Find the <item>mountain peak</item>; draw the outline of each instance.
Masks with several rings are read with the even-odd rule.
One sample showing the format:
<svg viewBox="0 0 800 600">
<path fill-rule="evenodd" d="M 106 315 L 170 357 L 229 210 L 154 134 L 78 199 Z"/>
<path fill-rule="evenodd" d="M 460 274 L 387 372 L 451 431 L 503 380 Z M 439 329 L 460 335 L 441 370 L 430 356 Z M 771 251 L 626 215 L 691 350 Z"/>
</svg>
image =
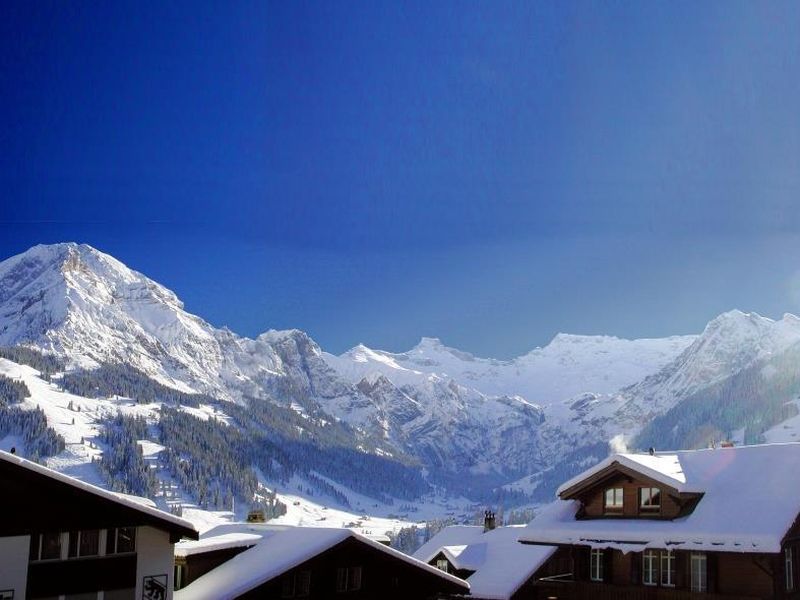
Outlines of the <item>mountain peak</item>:
<svg viewBox="0 0 800 600">
<path fill-rule="evenodd" d="M 775 325 L 775 321 L 767 317 L 762 316 L 755 312 L 745 312 L 738 309 L 734 309 L 720 314 L 709 322 L 704 329 L 703 336 L 716 335 L 717 332 L 724 331 L 728 336 L 733 332 L 742 332 L 765 331 L 771 328 Z"/>
<path fill-rule="evenodd" d="M 445 347 L 440 338 L 434 337 L 427 337 L 423 336 L 418 344 L 413 349 L 424 349 L 428 348 L 435 349 L 440 349 Z"/>
</svg>

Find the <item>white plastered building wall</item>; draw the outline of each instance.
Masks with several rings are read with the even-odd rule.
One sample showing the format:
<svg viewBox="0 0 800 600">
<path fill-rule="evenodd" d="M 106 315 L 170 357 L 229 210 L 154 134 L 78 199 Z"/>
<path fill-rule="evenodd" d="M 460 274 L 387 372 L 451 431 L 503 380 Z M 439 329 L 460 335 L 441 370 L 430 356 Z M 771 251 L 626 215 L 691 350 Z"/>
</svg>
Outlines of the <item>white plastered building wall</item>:
<svg viewBox="0 0 800 600">
<path fill-rule="evenodd" d="M 30 536 L 14 536 L 12 537 L 0 537 L 0 598 L 3 598 L 3 592 L 12 591 L 14 600 L 25 598 L 27 582 L 28 563 Z"/>
<path fill-rule="evenodd" d="M 154 578 L 158 584 L 166 583 L 166 600 L 172 600 L 173 594 L 174 547 L 170 542 L 170 533 L 148 526 L 138 527 L 136 544 L 137 560 L 136 587 L 135 598 L 142 598 L 146 578 Z"/>
</svg>

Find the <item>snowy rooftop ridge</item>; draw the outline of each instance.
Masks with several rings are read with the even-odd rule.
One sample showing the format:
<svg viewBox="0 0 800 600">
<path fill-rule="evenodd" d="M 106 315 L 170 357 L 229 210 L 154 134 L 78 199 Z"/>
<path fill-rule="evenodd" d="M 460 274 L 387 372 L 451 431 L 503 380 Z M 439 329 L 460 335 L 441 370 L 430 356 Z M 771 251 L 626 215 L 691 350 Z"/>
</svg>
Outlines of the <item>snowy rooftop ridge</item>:
<svg viewBox="0 0 800 600">
<path fill-rule="evenodd" d="M 0 460 L 68 485 L 75 488 L 156 518 L 161 521 L 166 522 L 181 530 L 185 534 L 190 533 L 197 537 L 198 534 L 193 524 L 186 520 L 151 506 L 151 502 L 145 498 L 139 498 L 124 494 L 115 493 L 74 478 L 10 453 L 0 450 Z"/>
<path fill-rule="evenodd" d="M 174 594 L 175 600 L 225 600 L 235 598 L 269 581 L 322 552 L 350 538 L 354 538 L 378 550 L 461 586 L 466 592 L 470 585 L 458 578 L 353 531 L 348 529 L 299 527 L 292 527 L 265 537 L 252 548 L 245 551 L 199 578 Z"/>
<path fill-rule="evenodd" d="M 554 546 L 520 544 L 519 539 L 526 529 L 520 526 L 501 527 L 484 533 L 483 526 L 450 526 L 445 528 L 423 545 L 413 556 L 427 563 L 441 551 L 456 569 L 476 571 L 467 578 L 472 596 L 493 600 L 508 600 L 535 573 L 556 550 Z"/>
<path fill-rule="evenodd" d="M 783 540 L 800 513 L 800 500 L 795 492 L 800 486 L 800 443 L 793 442 L 739 447 L 681 451 L 654 455 L 614 455 L 562 486 L 565 490 L 617 461 L 660 482 L 669 482 L 681 492 L 702 492 L 703 496 L 690 514 L 671 520 L 657 520 L 628 518 L 576 520 L 580 504 L 577 500 L 558 500 L 531 522 L 521 537 L 523 541 L 550 544 L 577 544 L 600 548 L 616 548 L 624 552 L 649 548 L 667 548 L 712 551 L 772 553 L 780 552 Z"/>
<path fill-rule="evenodd" d="M 617 453 L 608 457 L 596 465 L 564 483 L 557 490 L 557 496 L 591 476 L 602 471 L 615 463 L 632 469 L 656 481 L 673 488 L 679 492 L 702 492 L 702 489 L 692 489 L 691 483 L 687 484 L 686 477 L 681 465 L 680 456 L 676 453 L 656 453 L 652 455 L 639 453 Z"/>
</svg>

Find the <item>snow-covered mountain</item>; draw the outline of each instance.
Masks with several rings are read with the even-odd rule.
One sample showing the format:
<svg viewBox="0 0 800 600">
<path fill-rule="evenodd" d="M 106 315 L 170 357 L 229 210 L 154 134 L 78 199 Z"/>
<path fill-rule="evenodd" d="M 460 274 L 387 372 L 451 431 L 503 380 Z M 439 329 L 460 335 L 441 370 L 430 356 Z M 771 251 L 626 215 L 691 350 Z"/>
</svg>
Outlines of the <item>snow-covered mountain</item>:
<svg viewBox="0 0 800 600">
<path fill-rule="evenodd" d="M 645 406 L 652 414 L 662 412 L 702 389 L 724 380 L 753 364 L 779 355 L 800 341 L 800 319 L 792 314 L 786 314 L 778 321 L 753 313 L 745 313 L 739 310 L 733 310 L 720 315 L 708 323 L 703 332 L 677 358 L 664 368 L 630 387 L 625 393 L 640 406 Z"/>
<path fill-rule="evenodd" d="M 542 417 L 538 408 L 518 396 L 483 394 L 447 378 L 433 377 L 411 388 L 344 379 L 329 364 L 319 346 L 302 330 L 269 331 L 252 340 L 218 328 L 185 311 L 175 293 L 89 246 L 69 243 L 37 247 L 0 263 L 0 346 L 27 345 L 65 357 L 72 367 L 89 367 L 107 363 L 124 363 L 169 386 L 243 404 L 258 399 L 292 408 L 303 414 L 316 413 L 352 426 L 354 446 L 369 448 L 384 455 L 415 455 L 425 467 L 485 471 L 492 465 L 498 470 L 515 472 L 536 467 L 528 448 Z M 492 460 L 497 453 L 503 460 Z"/>
<path fill-rule="evenodd" d="M 380 373 L 398 385 L 418 385 L 432 376 L 456 381 L 490 395 L 522 396 L 528 401 L 549 409 L 548 414 L 559 411 L 566 401 L 583 393 L 610 394 L 661 370 L 678 356 L 695 340 L 697 336 L 677 336 L 660 339 L 627 340 L 609 336 L 587 336 L 558 334 L 548 345 L 509 361 L 481 358 L 446 346 L 436 338 L 423 338 L 417 346 L 404 353 L 391 353 L 359 345 L 339 356 L 325 354 L 326 360 L 344 377 L 352 381 Z"/>
<path fill-rule="evenodd" d="M 800 341 L 800 320 L 790 314 L 778 321 L 734 310 L 712 320 L 700 335 L 631 340 L 607 336 L 557 335 L 549 344 L 509 361 L 475 357 L 427 337 L 406 353 L 392 353 L 360 345 L 337 357 L 324 351 L 301 330 L 269 331 L 253 340 L 213 326 L 186 311 L 175 293 L 90 246 L 67 243 L 36 247 L 0 263 L 0 346 L 27 345 L 64 358 L 73 371 L 117 363 L 134 367 L 152 380 L 185 392 L 199 392 L 224 403 L 192 409 L 199 415 L 213 414 L 226 421 L 224 402 L 231 402 L 230 414 L 243 407 L 258 415 L 261 423 L 279 423 L 282 431 L 310 439 L 323 454 L 333 448 L 353 449 L 404 465 L 416 463 L 434 483 L 469 481 L 468 475 L 495 486 L 530 473 L 557 473 L 562 463 L 584 461 L 613 436 L 624 434 L 628 439 L 694 401 L 707 390 L 718 390 L 729 382 L 751 381 L 759 373 L 787 372 L 794 363 L 787 358 Z M 782 396 L 795 388 L 770 384 L 768 426 L 776 425 Z M 725 425 L 733 428 L 737 417 Z"/>
</svg>

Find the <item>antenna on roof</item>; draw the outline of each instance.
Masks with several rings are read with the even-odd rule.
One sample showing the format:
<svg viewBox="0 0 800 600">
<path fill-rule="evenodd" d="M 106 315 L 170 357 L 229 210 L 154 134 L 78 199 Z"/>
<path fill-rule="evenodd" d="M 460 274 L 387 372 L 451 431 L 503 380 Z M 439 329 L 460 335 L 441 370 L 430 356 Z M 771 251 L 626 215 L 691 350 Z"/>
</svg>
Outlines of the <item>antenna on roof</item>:
<svg viewBox="0 0 800 600">
<path fill-rule="evenodd" d="M 654 447 L 650 447 L 648 451 L 650 456 L 654 456 L 655 454 L 655 449 Z"/>
</svg>

